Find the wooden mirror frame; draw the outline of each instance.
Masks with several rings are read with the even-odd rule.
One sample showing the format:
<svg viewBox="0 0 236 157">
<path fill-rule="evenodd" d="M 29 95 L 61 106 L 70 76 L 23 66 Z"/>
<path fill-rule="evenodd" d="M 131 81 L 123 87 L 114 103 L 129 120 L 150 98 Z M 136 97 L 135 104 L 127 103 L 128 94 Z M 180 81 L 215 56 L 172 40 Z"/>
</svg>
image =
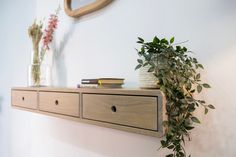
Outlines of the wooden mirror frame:
<svg viewBox="0 0 236 157">
<path fill-rule="evenodd" d="M 112 0 L 97 0 L 94 2 L 83 7 L 73 10 L 72 11 L 71 2 L 73 0 L 64 0 L 64 7 L 65 11 L 68 16 L 75 17 L 75 18 L 80 17 L 89 13 L 93 12 L 102 8 L 109 4 Z"/>
</svg>

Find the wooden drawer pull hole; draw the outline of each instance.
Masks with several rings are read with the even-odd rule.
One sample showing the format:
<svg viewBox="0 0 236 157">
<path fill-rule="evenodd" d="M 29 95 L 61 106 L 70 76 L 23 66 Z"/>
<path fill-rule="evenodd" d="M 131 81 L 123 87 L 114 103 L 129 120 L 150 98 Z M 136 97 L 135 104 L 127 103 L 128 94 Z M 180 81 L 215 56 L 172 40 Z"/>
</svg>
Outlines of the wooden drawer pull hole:
<svg viewBox="0 0 236 157">
<path fill-rule="evenodd" d="M 111 108 L 112 112 L 116 112 L 117 110 L 116 106 L 112 106 Z"/>
<path fill-rule="evenodd" d="M 22 101 L 26 100 L 24 99 L 26 98 L 22 97 Z"/>
<path fill-rule="evenodd" d="M 55 105 L 58 105 L 59 103 L 59 101 L 57 100 L 55 100 Z"/>
</svg>

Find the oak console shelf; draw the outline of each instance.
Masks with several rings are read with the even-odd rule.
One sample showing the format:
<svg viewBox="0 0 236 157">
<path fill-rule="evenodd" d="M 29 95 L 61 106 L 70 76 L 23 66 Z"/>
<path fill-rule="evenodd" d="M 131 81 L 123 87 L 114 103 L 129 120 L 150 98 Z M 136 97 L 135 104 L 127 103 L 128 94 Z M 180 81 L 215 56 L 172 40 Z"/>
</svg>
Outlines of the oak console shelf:
<svg viewBox="0 0 236 157">
<path fill-rule="evenodd" d="M 158 90 L 128 89 L 105 89 L 81 88 L 77 89 L 65 88 L 52 88 L 42 87 L 38 88 L 28 87 L 24 87 L 20 88 L 12 88 L 12 106 L 15 108 L 34 112 L 68 119 L 111 128 L 147 135 L 159 137 L 163 135 L 164 130 L 162 123 L 165 118 L 164 105 L 165 103 L 163 94 Z"/>
</svg>

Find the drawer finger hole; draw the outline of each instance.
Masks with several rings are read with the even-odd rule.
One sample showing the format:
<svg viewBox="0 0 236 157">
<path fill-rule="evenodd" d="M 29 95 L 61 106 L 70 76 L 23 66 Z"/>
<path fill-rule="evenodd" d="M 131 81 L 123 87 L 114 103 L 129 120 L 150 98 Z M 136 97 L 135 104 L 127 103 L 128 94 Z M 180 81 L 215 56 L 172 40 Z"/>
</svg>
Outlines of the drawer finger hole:
<svg viewBox="0 0 236 157">
<path fill-rule="evenodd" d="M 112 105 L 114 106 L 111 106 L 111 108 L 112 112 L 116 112 L 117 110 L 116 106 Z"/>
<path fill-rule="evenodd" d="M 59 105 L 59 101 L 57 100 L 55 100 L 55 105 Z"/>
</svg>

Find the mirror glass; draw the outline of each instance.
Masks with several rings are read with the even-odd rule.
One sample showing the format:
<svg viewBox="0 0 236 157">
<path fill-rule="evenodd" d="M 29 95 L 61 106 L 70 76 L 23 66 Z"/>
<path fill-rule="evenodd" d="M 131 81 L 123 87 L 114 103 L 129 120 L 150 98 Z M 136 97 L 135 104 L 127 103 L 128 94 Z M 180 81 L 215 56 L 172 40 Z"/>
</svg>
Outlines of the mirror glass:
<svg viewBox="0 0 236 157">
<path fill-rule="evenodd" d="M 72 0 L 71 2 L 71 6 L 72 10 L 78 9 L 90 4 L 95 2 L 97 0 Z"/>
</svg>

